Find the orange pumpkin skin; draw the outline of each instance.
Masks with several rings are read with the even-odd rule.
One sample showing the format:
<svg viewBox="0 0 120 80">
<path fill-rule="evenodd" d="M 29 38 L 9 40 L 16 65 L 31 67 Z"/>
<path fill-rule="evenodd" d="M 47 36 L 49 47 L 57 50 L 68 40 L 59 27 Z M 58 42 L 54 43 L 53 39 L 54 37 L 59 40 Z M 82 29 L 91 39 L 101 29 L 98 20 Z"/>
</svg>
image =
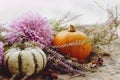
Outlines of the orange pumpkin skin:
<svg viewBox="0 0 120 80">
<path fill-rule="evenodd" d="M 84 60 L 89 56 L 92 49 L 91 43 L 92 42 L 88 41 L 89 39 L 83 32 L 79 31 L 72 31 L 74 32 L 70 31 L 64 30 L 66 31 L 62 31 L 57 34 L 54 39 L 53 44 L 56 46 L 58 46 L 73 43 L 71 42 L 75 42 L 79 40 L 82 41 L 87 41 L 89 42 L 83 43 L 85 44 L 71 46 L 58 48 L 58 50 L 62 53 L 78 59 L 80 60 Z M 71 26 L 74 28 L 72 25 Z"/>
</svg>

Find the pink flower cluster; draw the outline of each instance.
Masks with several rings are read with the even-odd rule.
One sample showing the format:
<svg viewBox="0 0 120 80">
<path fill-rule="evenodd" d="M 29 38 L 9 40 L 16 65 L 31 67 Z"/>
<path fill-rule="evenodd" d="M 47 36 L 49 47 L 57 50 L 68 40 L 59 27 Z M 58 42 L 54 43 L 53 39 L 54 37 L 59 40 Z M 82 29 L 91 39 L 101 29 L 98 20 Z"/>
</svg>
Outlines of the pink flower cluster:
<svg viewBox="0 0 120 80">
<path fill-rule="evenodd" d="M 52 28 L 47 19 L 43 17 L 39 16 L 39 14 L 30 13 L 26 13 L 28 14 L 25 14 L 22 16 L 18 18 L 9 25 L 11 32 L 7 34 L 7 37 L 11 43 L 17 42 L 19 40 L 17 39 L 24 38 L 28 41 L 35 41 L 40 43 L 46 46 L 47 47 L 49 47 L 50 46 L 53 39 L 52 32 Z"/>
<path fill-rule="evenodd" d="M 2 65 L 3 59 L 4 48 L 4 44 L 0 41 L 0 67 Z"/>
</svg>

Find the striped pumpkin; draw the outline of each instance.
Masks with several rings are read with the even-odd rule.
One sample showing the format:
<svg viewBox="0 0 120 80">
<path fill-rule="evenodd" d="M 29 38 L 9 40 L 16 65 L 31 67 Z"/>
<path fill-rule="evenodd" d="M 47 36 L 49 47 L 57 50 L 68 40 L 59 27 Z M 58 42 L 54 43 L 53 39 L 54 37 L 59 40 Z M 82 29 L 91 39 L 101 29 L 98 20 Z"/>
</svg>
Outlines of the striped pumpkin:
<svg viewBox="0 0 120 80">
<path fill-rule="evenodd" d="M 22 50 L 18 48 L 13 48 L 6 51 L 4 55 L 4 65 L 6 69 L 8 69 L 9 72 L 13 75 L 14 75 L 14 77 L 18 75 L 22 75 L 29 76 L 37 73 L 43 69 L 45 68 L 47 61 L 45 53 L 42 51 L 43 50 L 37 47 L 33 47 L 35 48 L 29 47 L 31 48 L 26 48 L 23 50 Z"/>
</svg>

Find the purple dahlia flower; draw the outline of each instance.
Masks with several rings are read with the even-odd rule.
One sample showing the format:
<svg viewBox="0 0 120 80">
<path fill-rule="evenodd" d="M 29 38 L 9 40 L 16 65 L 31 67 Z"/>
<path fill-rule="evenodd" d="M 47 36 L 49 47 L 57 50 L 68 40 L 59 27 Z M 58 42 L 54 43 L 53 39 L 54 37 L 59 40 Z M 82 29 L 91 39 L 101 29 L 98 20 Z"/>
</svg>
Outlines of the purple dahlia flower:
<svg viewBox="0 0 120 80">
<path fill-rule="evenodd" d="M 47 19 L 43 17 L 38 14 L 30 13 L 26 13 L 28 14 L 25 14 L 22 16 L 18 18 L 9 25 L 11 32 L 7 34 L 7 37 L 11 43 L 13 43 L 17 41 L 19 41 L 17 40 L 24 37 L 27 41 L 35 41 L 40 43 L 41 44 L 46 45 L 44 46 L 49 47 L 51 44 L 53 39 L 52 32 L 52 28 Z"/>
</svg>

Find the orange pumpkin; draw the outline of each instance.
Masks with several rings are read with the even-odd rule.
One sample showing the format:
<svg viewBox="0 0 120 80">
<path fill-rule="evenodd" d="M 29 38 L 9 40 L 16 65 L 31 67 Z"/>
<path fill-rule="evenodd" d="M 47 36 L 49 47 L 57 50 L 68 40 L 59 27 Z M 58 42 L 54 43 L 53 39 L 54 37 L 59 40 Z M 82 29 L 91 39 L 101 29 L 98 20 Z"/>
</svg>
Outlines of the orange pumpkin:
<svg viewBox="0 0 120 80">
<path fill-rule="evenodd" d="M 80 31 L 76 31 L 73 25 L 70 25 L 69 29 L 67 30 L 62 31 L 58 33 L 55 37 L 53 42 L 54 46 L 58 47 L 58 50 L 62 53 L 78 59 L 80 60 L 84 60 L 90 55 L 91 49 L 92 49 L 90 40 L 84 33 Z"/>
</svg>

